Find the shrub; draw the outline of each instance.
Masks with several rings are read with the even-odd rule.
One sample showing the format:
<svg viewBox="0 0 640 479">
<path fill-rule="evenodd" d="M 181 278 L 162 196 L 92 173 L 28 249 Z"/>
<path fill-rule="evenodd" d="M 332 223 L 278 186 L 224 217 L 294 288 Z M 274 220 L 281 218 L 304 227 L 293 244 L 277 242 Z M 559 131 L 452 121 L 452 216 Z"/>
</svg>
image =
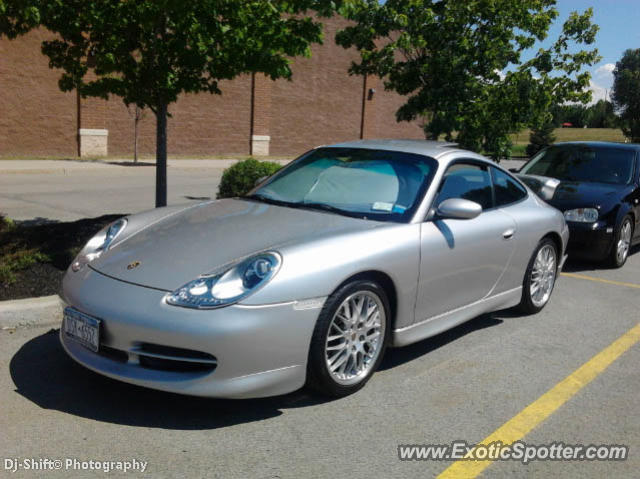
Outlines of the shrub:
<svg viewBox="0 0 640 479">
<path fill-rule="evenodd" d="M 253 158 L 249 158 L 233 165 L 225 170 L 222 176 L 218 191 L 217 198 L 224 198 L 242 196 L 248 193 L 254 187 L 257 180 L 263 177 L 270 176 L 280 169 L 281 165 L 278 163 L 266 161 L 259 161 Z"/>
<path fill-rule="evenodd" d="M 15 227 L 15 223 L 11 219 L 7 217 L 2 214 L 0 214 L 0 232 L 13 230 Z"/>
<path fill-rule="evenodd" d="M 550 145 L 555 141 L 555 137 L 553 133 L 554 129 L 554 125 L 550 122 L 544 124 L 537 128 L 531 130 L 530 135 L 530 143 L 527 145 L 526 152 L 529 157 L 533 157 L 536 153 Z"/>
</svg>

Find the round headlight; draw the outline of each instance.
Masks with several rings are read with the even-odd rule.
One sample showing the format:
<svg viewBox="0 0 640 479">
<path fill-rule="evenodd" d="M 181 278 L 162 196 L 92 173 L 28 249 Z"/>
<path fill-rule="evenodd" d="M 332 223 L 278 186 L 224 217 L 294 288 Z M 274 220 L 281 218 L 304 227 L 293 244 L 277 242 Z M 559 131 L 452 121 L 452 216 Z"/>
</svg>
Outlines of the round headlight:
<svg viewBox="0 0 640 479">
<path fill-rule="evenodd" d="M 228 305 L 242 300 L 270 281 L 277 272 L 281 264 L 281 256 L 275 252 L 267 252 L 249 258 L 240 262 L 223 272 L 216 274 L 204 275 L 184 285 L 166 296 L 166 302 L 171 305 L 202 309 L 209 309 Z"/>
</svg>

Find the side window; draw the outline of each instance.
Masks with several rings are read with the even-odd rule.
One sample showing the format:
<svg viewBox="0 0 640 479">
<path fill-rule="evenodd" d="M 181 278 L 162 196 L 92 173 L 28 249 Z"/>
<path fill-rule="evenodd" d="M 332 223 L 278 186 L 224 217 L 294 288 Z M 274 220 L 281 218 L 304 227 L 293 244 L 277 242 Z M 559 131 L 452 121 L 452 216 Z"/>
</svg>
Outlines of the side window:
<svg viewBox="0 0 640 479">
<path fill-rule="evenodd" d="M 496 168 L 491 167 L 491 172 L 493 177 L 493 181 L 495 193 L 496 206 L 499 207 L 511 204 L 519 201 L 523 199 L 527 196 L 526 190 L 508 175 Z"/>
<path fill-rule="evenodd" d="M 483 209 L 488 209 L 493 207 L 491 181 L 487 167 L 477 165 L 468 163 L 456 163 L 447 170 L 441 183 L 437 199 L 438 204 L 447 199 L 456 198 L 461 198 L 479 203 Z"/>
</svg>

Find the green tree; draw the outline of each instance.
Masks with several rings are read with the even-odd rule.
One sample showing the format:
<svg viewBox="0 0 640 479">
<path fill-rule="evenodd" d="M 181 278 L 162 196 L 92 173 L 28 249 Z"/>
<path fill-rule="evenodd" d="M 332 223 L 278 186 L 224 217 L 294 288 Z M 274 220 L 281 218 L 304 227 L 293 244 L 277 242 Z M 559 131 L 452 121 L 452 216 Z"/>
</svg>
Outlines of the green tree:
<svg viewBox="0 0 640 479">
<path fill-rule="evenodd" d="M 526 152 L 529 157 L 533 157 L 538 152 L 555 142 L 554 130 L 554 126 L 553 122 L 549 121 L 543 124 L 539 127 L 531 129 L 529 143 L 527 146 Z"/>
<path fill-rule="evenodd" d="M 553 116 L 553 122 L 556 126 L 560 126 L 564 123 L 571 123 L 572 127 L 581 128 L 587 125 L 589 114 L 589 110 L 585 105 L 579 104 L 565 104 L 563 105 L 555 105 L 551 107 L 550 111 Z"/>
<path fill-rule="evenodd" d="M 618 122 L 618 120 L 615 114 L 613 104 L 610 102 L 602 99 L 597 102 L 588 108 L 587 119 L 587 126 L 590 128 L 615 128 Z"/>
<path fill-rule="evenodd" d="M 349 6 L 347 16 L 356 23 L 339 32 L 337 40 L 344 48 L 354 46 L 360 51 L 360 61 L 353 64 L 350 70 L 352 74 L 372 74 L 384 79 L 385 88 L 409 97 L 396 113 L 398 121 L 427 117 L 425 132 L 428 138 L 455 139 L 468 148 L 487 151 L 495 160 L 509 153 L 511 145 L 508 134 L 546 121 L 550 106 L 568 101 L 586 102 L 591 98 L 587 89 L 591 75 L 582 69 L 598 60 L 597 50 L 568 53 L 573 44 L 593 44 L 598 27 L 591 23 L 591 8 L 582 14 L 572 13 L 563 26 L 562 33 L 547 49 L 540 48 L 529 61 L 522 61 L 521 54 L 543 40 L 557 15 L 555 0 L 504 0 L 482 1 L 454 0 L 388 0 L 382 3 L 377 0 L 362 0 Z"/>
<path fill-rule="evenodd" d="M 55 39 L 43 42 L 42 51 L 50 59 L 50 66 L 64 70 L 58 84 L 63 91 L 78 90 L 81 95 L 108 98 L 111 94 L 121 97 L 125 104 L 149 109 L 156 115 L 156 206 L 166 206 L 167 119 L 170 105 L 184 92 L 206 92 L 221 94 L 219 82 L 245 73 L 262 72 L 273 79 L 291 76 L 290 57 L 310 54 L 310 45 L 322 41 L 322 24 L 310 15 L 331 15 L 341 2 L 328 0 L 265 1 L 257 0 L 197 0 L 192 1 L 164 0 L 0 0 L 0 34 L 13 38 L 37 27 L 43 27 L 57 34 Z"/>
<path fill-rule="evenodd" d="M 625 51 L 621 60 L 616 63 L 616 67 L 613 73 L 614 79 L 612 97 L 615 106 L 620 112 L 620 121 L 623 133 L 635 143 L 640 142 L 640 49 L 629 49 Z"/>
</svg>

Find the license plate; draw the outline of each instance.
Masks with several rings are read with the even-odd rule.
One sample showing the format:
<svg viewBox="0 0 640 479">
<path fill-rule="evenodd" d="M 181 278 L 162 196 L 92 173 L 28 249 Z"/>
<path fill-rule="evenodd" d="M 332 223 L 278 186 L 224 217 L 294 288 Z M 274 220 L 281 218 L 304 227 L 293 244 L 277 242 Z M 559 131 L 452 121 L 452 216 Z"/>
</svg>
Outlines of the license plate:
<svg viewBox="0 0 640 479">
<path fill-rule="evenodd" d="M 96 352 L 98 351 L 99 347 L 100 320 L 87 315 L 67 306 L 64 310 L 63 319 L 64 317 L 64 332 L 67 337 Z"/>
</svg>

